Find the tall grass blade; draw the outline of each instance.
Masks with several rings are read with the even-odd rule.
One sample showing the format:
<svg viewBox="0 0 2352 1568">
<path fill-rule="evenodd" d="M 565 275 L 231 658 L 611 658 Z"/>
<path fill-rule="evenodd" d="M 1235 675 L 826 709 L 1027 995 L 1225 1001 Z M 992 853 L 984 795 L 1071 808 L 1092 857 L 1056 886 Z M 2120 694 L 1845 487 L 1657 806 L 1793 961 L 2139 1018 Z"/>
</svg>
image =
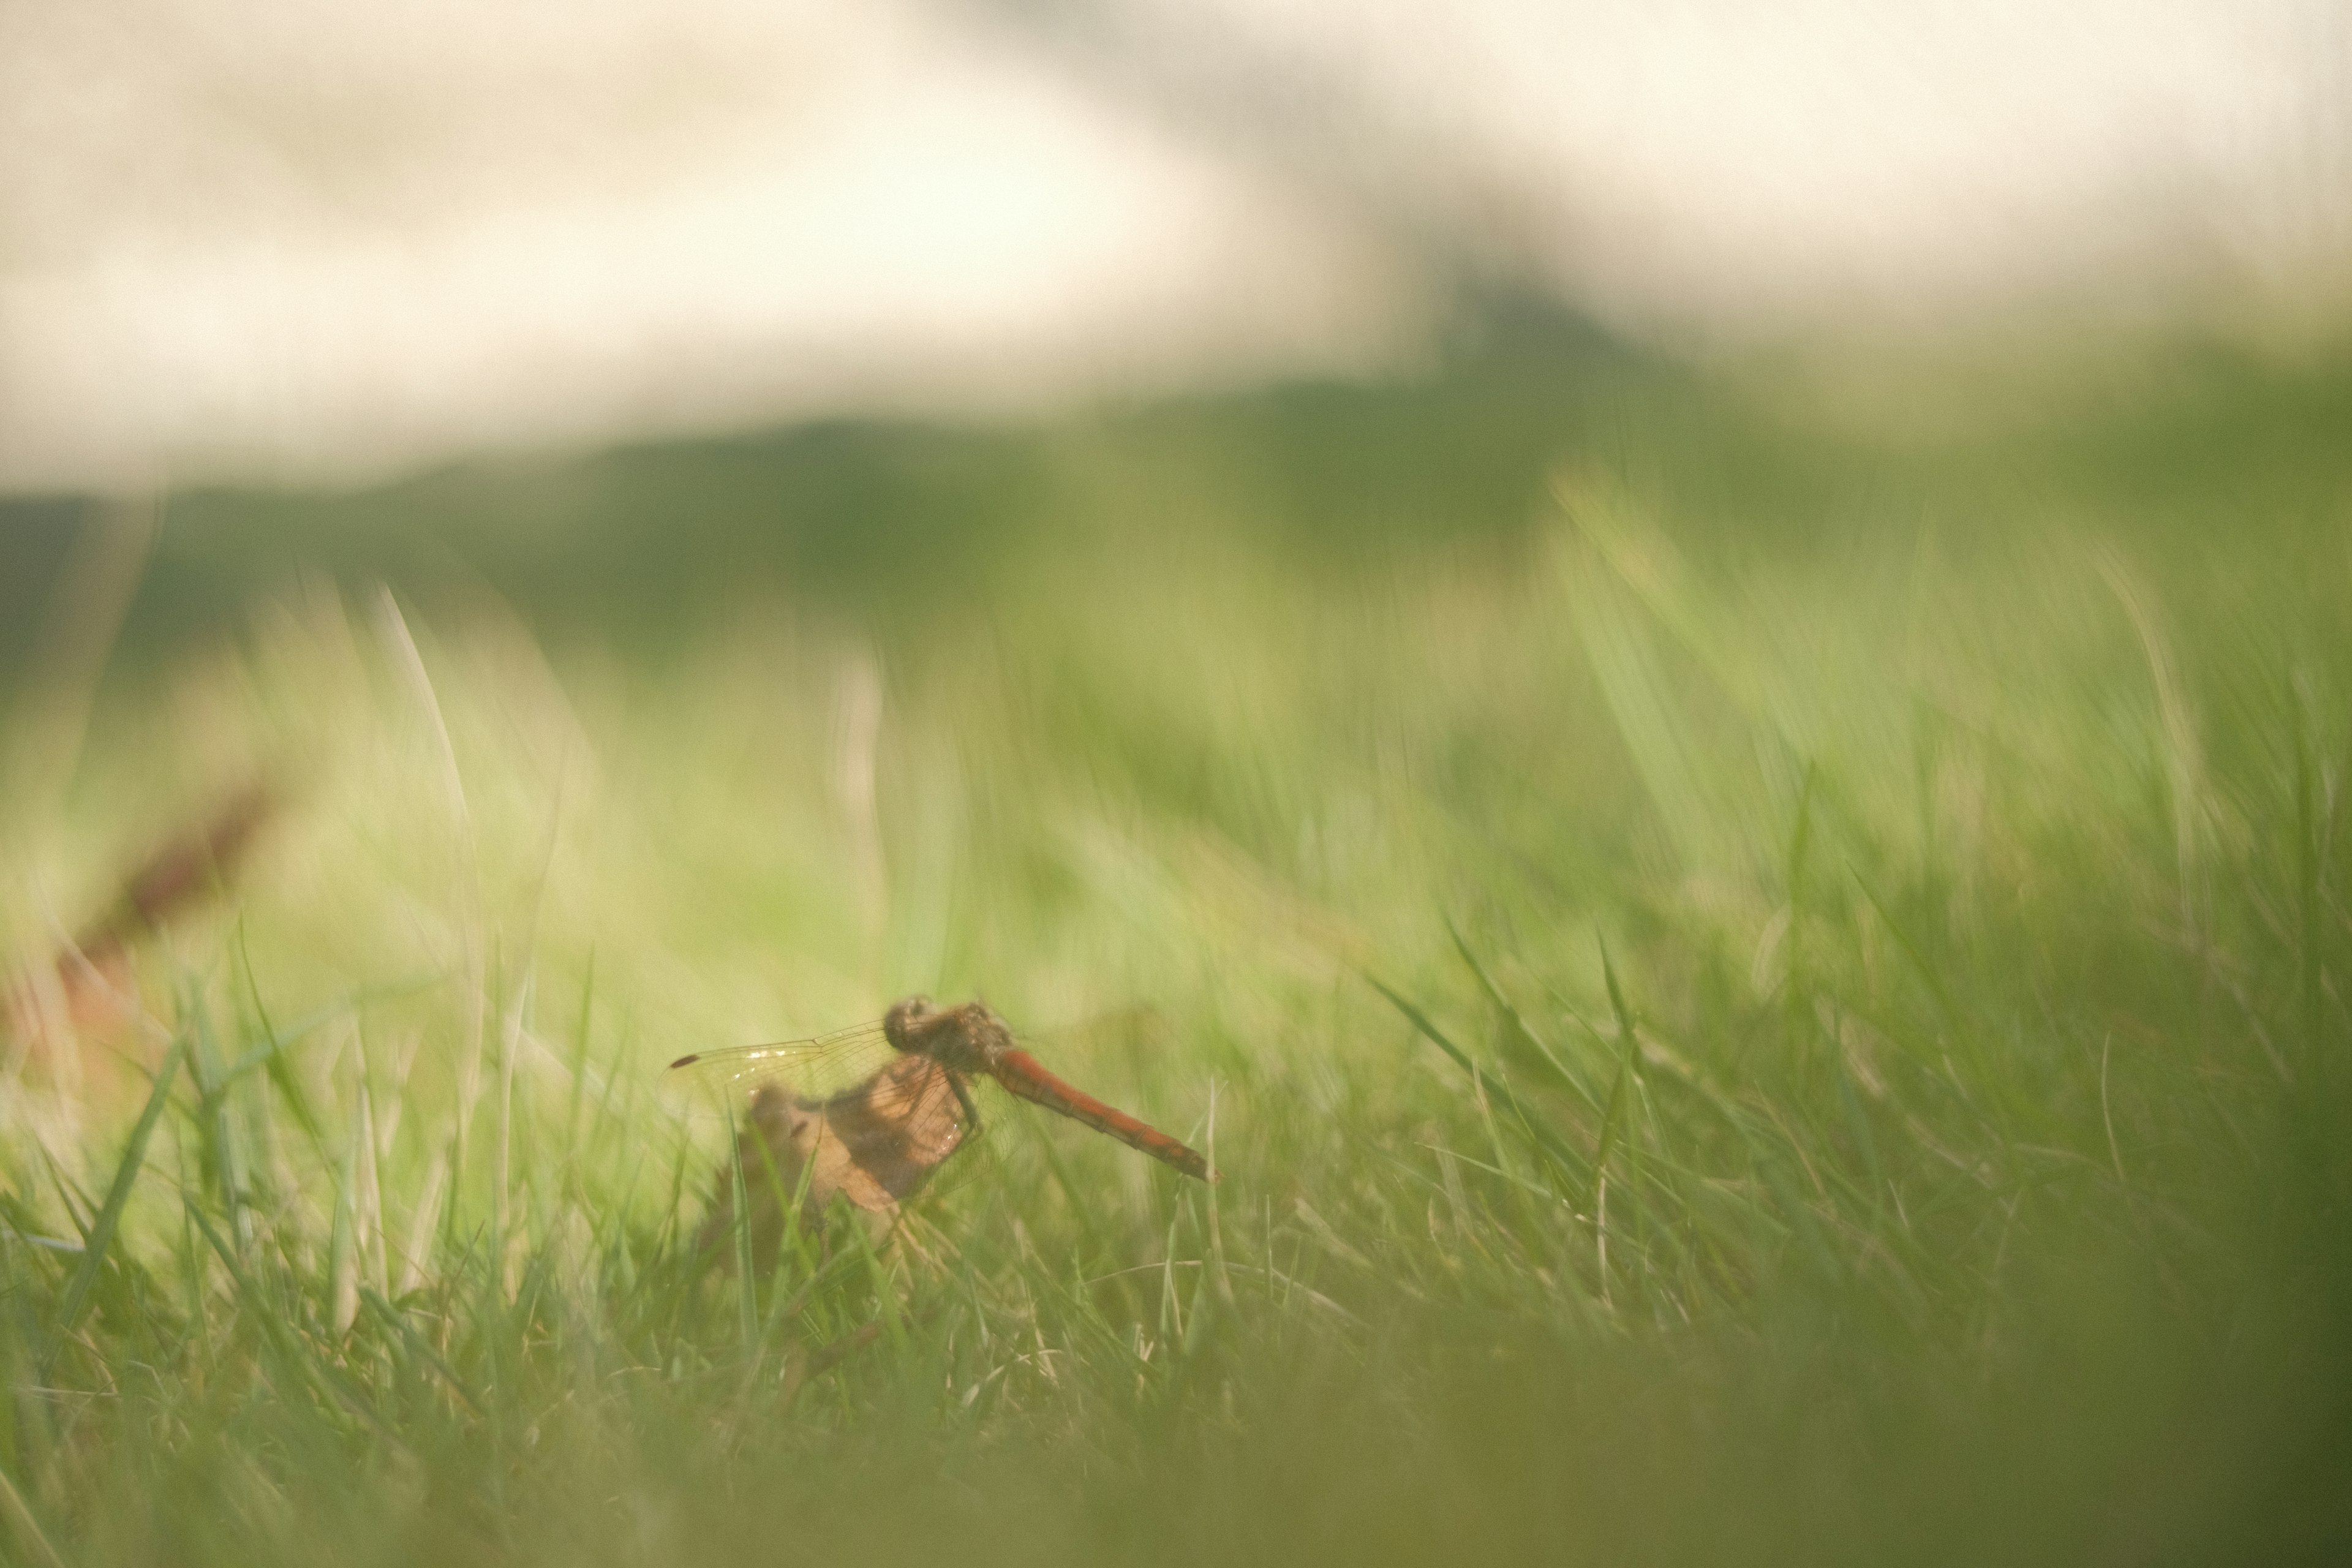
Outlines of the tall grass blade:
<svg viewBox="0 0 2352 1568">
<path fill-rule="evenodd" d="M 1559 1163 L 1562 1170 L 1574 1173 L 1586 1163 L 1550 1125 L 1532 1114 L 1508 1085 L 1484 1074 L 1470 1058 L 1426 1016 L 1423 1010 L 1378 978 L 1366 974 L 1365 979 L 1420 1032 L 1467 1074 L 1475 1084 L 1501 1100 L 1538 1145 Z"/>
<path fill-rule="evenodd" d="M 1505 994 L 1450 917 L 1445 924 L 1454 947 L 1507 1026 L 1510 1038 L 1524 1044 L 1558 1080 L 1596 1110 L 1601 1107 L 1586 1084 L 1570 1070 L 1549 1045 L 1530 1026 L 1518 1008 Z"/>
<path fill-rule="evenodd" d="M 112 1183 L 87 1236 L 82 1255 L 66 1289 L 39 1363 L 45 1382 L 63 1344 L 79 1328 L 98 1275 L 109 1254 L 131 1194 L 144 1163 L 149 1142 L 163 1111 L 187 1047 L 186 1036 L 176 1038 L 159 1065 L 150 1093 L 118 1163 Z"/>
<path fill-rule="evenodd" d="M 741 1156 L 744 1134 L 740 1131 L 731 1100 L 729 1105 L 729 1140 L 727 1162 L 732 1213 L 731 1230 L 738 1289 L 739 1324 L 745 1356 L 754 1355 L 759 1342 L 758 1284 L 753 1267 L 754 1247 L 748 1186 Z"/>
<path fill-rule="evenodd" d="M 1621 1048 L 1618 1067 L 1609 1095 L 1592 1163 L 1597 1182 L 1605 1181 L 1608 1163 L 1625 1114 L 1629 1086 L 1634 1074 L 1640 1045 L 1630 1010 L 1625 1002 L 1604 939 L 1600 943 L 1605 987 L 1620 1030 Z"/>
</svg>

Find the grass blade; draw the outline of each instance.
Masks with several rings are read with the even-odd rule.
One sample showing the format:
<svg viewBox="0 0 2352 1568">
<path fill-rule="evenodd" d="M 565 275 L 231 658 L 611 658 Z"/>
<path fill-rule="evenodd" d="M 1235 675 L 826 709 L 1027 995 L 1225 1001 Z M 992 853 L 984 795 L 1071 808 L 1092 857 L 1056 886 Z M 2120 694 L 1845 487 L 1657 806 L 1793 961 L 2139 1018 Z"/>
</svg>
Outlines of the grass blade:
<svg viewBox="0 0 2352 1568">
<path fill-rule="evenodd" d="M 742 1153 L 746 1133 L 739 1127 L 730 1104 L 729 1120 L 730 1156 L 728 1161 L 732 1215 L 732 1233 L 739 1292 L 740 1326 L 745 1355 L 756 1354 L 760 1325 L 757 1306 L 757 1282 L 753 1269 L 754 1245 Z"/>
<path fill-rule="evenodd" d="M 1508 1085 L 1486 1074 L 1412 1003 L 1377 978 L 1368 974 L 1364 978 L 1420 1032 L 1472 1078 L 1474 1083 L 1500 1100 L 1532 1139 L 1567 1172 L 1584 1164 L 1581 1159 L 1548 1124 L 1534 1116 Z"/>
<path fill-rule="evenodd" d="M 166 1104 L 186 1049 L 185 1036 L 176 1038 L 159 1066 L 151 1091 L 120 1160 L 110 1190 L 88 1233 L 81 1259 L 69 1281 L 41 1363 L 44 1382 L 58 1351 L 79 1327 L 99 1272 L 109 1251 L 131 1190 L 144 1163 L 147 1147 Z"/>
<path fill-rule="evenodd" d="M 1633 1019 L 1613 969 L 1604 939 L 1600 942 L 1605 986 L 1621 1031 L 1622 1055 L 1604 1112 L 1593 1163 L 1596 1183 L 1605 1179 L 1605 1173 L 1623 1112 L 1628 1086 L 1635 1068 L 1639 1044 Z"/>
<path fill-rule="evenodd" d="M 1577 1077 L 1526 1020 L 1522 1013 L 1501 990 L 1454 923 L 1449 918 L 1446 929 L 1458 952 L 1506 1024 L 1512 1037 L 1524 1044 L 1559 1080 L 1596 1110 L 1601 1108 L 1589 1088 Z"/>
</svg>

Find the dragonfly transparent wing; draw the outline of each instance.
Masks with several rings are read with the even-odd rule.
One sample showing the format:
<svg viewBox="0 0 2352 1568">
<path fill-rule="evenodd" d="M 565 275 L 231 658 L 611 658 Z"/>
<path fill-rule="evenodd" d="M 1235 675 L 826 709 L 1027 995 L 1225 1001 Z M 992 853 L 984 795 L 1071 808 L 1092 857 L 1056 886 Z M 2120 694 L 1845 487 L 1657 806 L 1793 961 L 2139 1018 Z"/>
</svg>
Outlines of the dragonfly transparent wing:
<svg viewBox="0 0 2352 1568">
<path fill-rule="evenodd" d="M 776 1087 L 798 1098 L 820 1100 L 854 1089 L 900 1054 L 887 1042 L 882 1025 L 877 1021 L 812 1038 L 693 1053 L 670 1063 L 671 1074 L 731 1095 L 748 1095 L 763 1087 Z"/>
<path fill-rule="evenodd" d="M 913 1194 L 977 1130 L 966 1082 L 927 1057 L 897 1052 L 876 1024 L 809 1041 L 695 1054 L 675 1062 L 671 1070 L 712 1083 L 732 1099 L 741 1125 L 736 1152 L 756 1215 L 780 1216 L 778 1197 L 800 1194 L 805 1213 L 814 1220 L 837 1194 L 861 1209 L 887 1210 Z M 731 1194 L 732 1177 L 722 1170 L 719 1191 Z"/>
</svg>

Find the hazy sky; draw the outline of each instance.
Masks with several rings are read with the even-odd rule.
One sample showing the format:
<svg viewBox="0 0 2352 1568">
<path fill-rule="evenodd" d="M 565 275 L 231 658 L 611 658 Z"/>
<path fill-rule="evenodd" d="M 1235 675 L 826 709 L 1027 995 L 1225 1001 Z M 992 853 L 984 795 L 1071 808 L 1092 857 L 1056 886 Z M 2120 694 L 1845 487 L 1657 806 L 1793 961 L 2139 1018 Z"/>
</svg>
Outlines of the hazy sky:
<svg viewBox="0 0 2352 1568">
<path fill-rule="evenodd" d="M 2293 300 L 2324 289 L 2352 249 L 2352 24 L 2343 5 L 2167 0 L 1900 5 L 1346 0 L 1108 0 L 1098 5 L 747 4 L 730 0 L 515 0 L 495 7 L 235 0 L 0 0 L 0 487 L 136 486 L 172 477 L 359 475 L 514 443 L 569 444 L 836 413 L 999 411 L 1296 374 L 1375 374 L 1414 363 L 1468 275 L 1540 287 L 1624 330 L 1703 346 L 1810 330 L 1933 326 L 2036 300 L 2160 309 L 2219 291 Z"/>
</svg>

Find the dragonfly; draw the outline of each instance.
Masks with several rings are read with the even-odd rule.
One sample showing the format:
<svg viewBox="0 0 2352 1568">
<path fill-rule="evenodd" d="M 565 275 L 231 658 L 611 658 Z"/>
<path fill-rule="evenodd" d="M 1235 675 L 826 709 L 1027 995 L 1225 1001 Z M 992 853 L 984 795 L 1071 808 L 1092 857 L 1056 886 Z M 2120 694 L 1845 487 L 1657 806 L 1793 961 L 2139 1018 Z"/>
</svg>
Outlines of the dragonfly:
<svg viewBox="0 0 2352 1568">
<path fill-rule="evenodd" d="M 896 1003 L 878 1022 L 806 1040 L 688 1054 L 670 1064 L 671 1073 L 713 1077 L 749 1096 L 749 1121 L 739 1135 L 737 1155 L 748 1191 L 801 1193 L 804 1215 L 816 1222 L 836 1194 L 860 1209 L 887 1213 L 917 1193 L 946 1160 L 979 1134 L 982 1121 L 971 1094 L 974 1079 L 991 1078 L 1007 1092 L 1091 1127 L 1199 1181 L 1215 1183 L 1218 1175 L 1202 1155 L 1171 1136 L 1087 1094 L 1052 1073 L 1018 1044 L 1005 1021 L 980 1001 L 944 1009 L 920 994 Z M 722 1171 L 720 1203 L 713 1207 L 712 1226 L 723 1235 L 732 1176 Z"/>
</svg>

